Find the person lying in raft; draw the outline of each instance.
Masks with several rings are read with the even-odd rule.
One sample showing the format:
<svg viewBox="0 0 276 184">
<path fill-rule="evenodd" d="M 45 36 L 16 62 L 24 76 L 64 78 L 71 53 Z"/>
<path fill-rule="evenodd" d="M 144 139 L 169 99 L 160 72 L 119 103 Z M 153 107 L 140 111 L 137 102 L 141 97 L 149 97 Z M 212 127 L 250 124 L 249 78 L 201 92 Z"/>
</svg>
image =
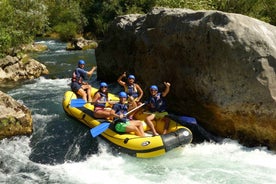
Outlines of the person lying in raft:
<svg viewBox="0 0 276 184">
<path fill-rule="evenodd" d="M 106 108 L 106 104 L 108 101 L 108 87 L 107 83 L 101 81 L 99 90 L 95 93 L 92 99 L 92 101 L 94 104 L 94 117 L 97 118 L 110 118 L 111 116 L 111 110 L 110 108 Z"/>
<path fill-rule="evenodd" d="M 125 92 L 120 92 L 119 95 L 119 103 L 114 104 L 111 111 L 111 116 L 114 117 L 115 129 L 117 132 L 126 133 L 133 132 L 138 136 L 145 136 L 142 122 L 139 120 L 130 120 L 124 115 L 128 112 L 127 95 Z"/>
<path fill-rule="evenodd" d="M 157 135 L 159 135 L 156 130 L 154 126 L 152 121 L 155 119 L 159 119 L 161 118 L 165 121 L 165 125 L 164 130 L 162 134 L 166 134 L 168 129 L 169 123 L 170 120 L 166 117 L 165 116 L 169 114 L 166 111 L 166 104 L 164 98 L 169 92 L 170 90 L 170 83 L 168 82 L 164 82 L 165 87 L 166 87 L 164 91 L 161 93 L 162 92 L 158 92 L 158 88 L 156 85 L 152 85 L 150 88 L 150 97 L 148 101 L 147 100 L 148 106 L 148 110 L 152 113 L 146 117 L 145 121 L 152 131 L 154 136 Z"/>
</svg>

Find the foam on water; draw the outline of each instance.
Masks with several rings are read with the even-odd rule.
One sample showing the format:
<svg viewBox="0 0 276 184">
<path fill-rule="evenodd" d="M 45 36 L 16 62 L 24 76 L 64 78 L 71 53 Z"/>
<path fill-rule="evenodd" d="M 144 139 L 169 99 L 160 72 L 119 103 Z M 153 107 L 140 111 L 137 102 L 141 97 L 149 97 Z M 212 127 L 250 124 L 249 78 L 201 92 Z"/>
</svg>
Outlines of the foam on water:
<svg viewBox="0 0 276 184">
<path fill-rule="evenodd" d="M 252 149 L 246 148 L 233 141 L 227 141 L 223 144 L 207 143 L 188 146 L 174 150 L 163 156 L 150 159 L 141 159 L 122 154 L 112 154 L 107 146 L 101 139 L 100 150 L 98 154 L 89 156 L 85 161 L 79 162 L 72 162 L 55 165 L 45 165 L 32 162 L 28 159 L 31 149 L 29 146 L 29 138 L 25 137 L 9 140 L 5 139 L 1 141 L 0 148 L 1 167 L 0 178 L 0 182 L 17 183 L 21 181 L 29 181 L 26 183 L 35 183 L 39 181 L 42 183 L 78 183 L 82 184 L 99 183 L 112 183 L 117 184 L 129 181 L 139 184 L 171 183 L 176 184 L 184 183 L 188 182 L 193 184 L 208 183 L 212 184 L 229 183 L 276 183 L 275 173 L 276 175 L 275 166 L 276 156 L 263 148 L 258 148 Z"/>
<path fill-rule="evenodd" d="M 30 183 L 35 183 L 39 181 L 43 183 L 79 183 L 83 184 L 98 183 L 120 183 L 128 181 L 145 184 L 164 183 L 172 183 L 176 184 L 186 182 L 193 184 L 202 183 L 218 184 L 223 183 L 257 183 L 276 183 L 276 155 L 263 148 L 247 148 L 242 146 L 236 142 L 226 139 L 222 144 L 210 143 L 204 143 L 196 145 L 191 145 L 181 148 L 172 151 L 163 156 L 150 159 L 141 159 L 122 154 L 113 154 L 103 140 L 99 139 L 99 150 L 98 154 L 92 154 L 82 161 L 78 162 L 67 162 L 62 164 L 50 165 L 40 164 L 30 161 L 29 156 L 31 153 L 30 138 L 23 137 L 10 140 L 3 140 L 0 144 L 1 166 L 0 181 L 5 181 L 17 183 L 26 179 Z M 55 126 L 61 126 L 60 122 L 64 115 L 60 105 L 63 94 L 69 88 L 67 85 L 69 79 L 46 79 L 41 77 L 33 83 L 27 84 L 21 88 L 13 90 L 9 93 L 13 96 L 20 98 L 32 107 L 35 131 L 33 141 L 35 142 L 51 140 L 57 134 L 54 132 L 62 130 L 65 135 L 71 132 L 64 126 L 59 129 L 55 130 Z M 73 144 L 68 149 L 65 157 L 80 154 L 80 144 Z M 25 91 L 31 91 L 32 95 L 31 99 L 25 96 L 30 94 Z M 44 93 L 46 88 L 49 93 Z M 45 103 L 42 107 L 40 103 Z M 44 105 L 48 103 L 52 106 Z"/>
</svg>

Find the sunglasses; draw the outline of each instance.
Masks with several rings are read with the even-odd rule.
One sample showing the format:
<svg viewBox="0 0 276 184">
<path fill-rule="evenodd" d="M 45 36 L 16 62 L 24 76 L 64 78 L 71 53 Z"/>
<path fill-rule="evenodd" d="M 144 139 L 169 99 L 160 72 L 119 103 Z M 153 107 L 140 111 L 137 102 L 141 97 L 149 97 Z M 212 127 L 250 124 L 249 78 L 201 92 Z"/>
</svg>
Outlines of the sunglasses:
<svg viewBox="0 0 276 184">
<path fill-rule="evenodd" d="M 100 88 L 107 88 L 107 86 L 103 86 Z"/>
</svg>

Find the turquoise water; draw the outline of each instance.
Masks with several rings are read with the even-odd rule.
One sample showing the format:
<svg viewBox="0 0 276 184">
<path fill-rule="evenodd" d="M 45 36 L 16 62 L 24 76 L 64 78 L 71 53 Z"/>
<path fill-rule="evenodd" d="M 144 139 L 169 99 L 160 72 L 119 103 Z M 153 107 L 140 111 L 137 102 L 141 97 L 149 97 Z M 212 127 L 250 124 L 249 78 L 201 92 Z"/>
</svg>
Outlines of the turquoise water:
<svg viewBox="0 0 276 184">
<path fill-rule="evenodd" d="M 194 144 L 174 150 L 160 157 L 149 159 L 140 159 L 119 153 L 111 149 L 106 142 L 99 137 L 93 139 L 89 133 L 89 129 L 77 121 L 66 116 L 61 105 L 63 94 L 69 87 L 71 73 L 78 59 L 84 59 L 91 68 L 96 62 L 93 50 L 71 52 L 64 50 L 66 44 L 50 40 L 41 42 L 48 44 L 50 50 L 35 57 L 45 64 L 51 73 L 46 76 L 24 83 L 18 87 L 7 91 L 15 99 L 29 107 L 32 112 L 34 128 L 33 134 L 29 137 L 24 136 L 11 139 L 0 140 L 0 183 L 21 184 L 53 183 L 86 184 L 120 183 L 151 184 L 163 183 L 168 184 L 181 184 L 185 183 L 194 184 L 272 184 L 276 183 L 276 155 L 263 147 L 247 148 L 232 140 L 225 139 L 222 143 L 214 143 L 206 142 L 199 144 Z M 95 75 L 89 81 L 95 86 L 99 85 Z M 118 91 L 118 85 L 112 84 L 110 91 Z"/>
</svg>

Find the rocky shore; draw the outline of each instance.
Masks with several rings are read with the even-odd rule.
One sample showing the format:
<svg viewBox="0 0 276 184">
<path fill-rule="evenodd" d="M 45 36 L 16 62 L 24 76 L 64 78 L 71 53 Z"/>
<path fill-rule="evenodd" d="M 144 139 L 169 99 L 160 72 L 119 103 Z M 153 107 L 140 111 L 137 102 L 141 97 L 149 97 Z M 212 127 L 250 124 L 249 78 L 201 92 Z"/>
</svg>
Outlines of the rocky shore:
<svg viewBox="0 0 276 184">
<path fill-rule="evenodd" d="M 0 91 L 0 139 L 14 136 L 19 135 L 30 135 L 32 132 L 33 126 L 32 122 L 31 111 L 25 106 L 14 99 L 8 95 Z M 30 80 L 49 73 L 46 66 L 35 60 L 26 55 L 14 57 L 10 56 L 0 59 L 0 80 L 1 84 L 9 83 L 22 80 Z M 25 50 L 30 51 L 39 51 L 46 48 L 40 45 L 35 46 L 26 46 Z"/>
<path fill-rule="evenodd" d="M 33 44 L 24 45 L 16 50 L 11 52 L 14 56 L 9 55 L 4 58 L 0 59 L 0 79 L 1 87 L 6 85 L 10 83 L 19 82 L 25 80 L 31 80 L 39 77 L 48 74 L 49 72 L 45 65 L 31 58 L 26 54 L 21 53 L 35 52 L 39 52 L 44 51 L 48 49 L 46 45 L 33 43 Z M 20 135 L 28 135 L 32 133 L 32 119 L 30 110 L 25 106 L 17 101 L 6 94 L 0 91 L 0 139 L 13 136 Z M 97 43 L 92 40 L 87 40 L 83 38 L 75 38 L 70 46 L 67 45 L 67 50 L 82 50 L 89 49 L 97 47 Z M 16 52 L 17 54 L 13 53 Z"/>
</svg>

